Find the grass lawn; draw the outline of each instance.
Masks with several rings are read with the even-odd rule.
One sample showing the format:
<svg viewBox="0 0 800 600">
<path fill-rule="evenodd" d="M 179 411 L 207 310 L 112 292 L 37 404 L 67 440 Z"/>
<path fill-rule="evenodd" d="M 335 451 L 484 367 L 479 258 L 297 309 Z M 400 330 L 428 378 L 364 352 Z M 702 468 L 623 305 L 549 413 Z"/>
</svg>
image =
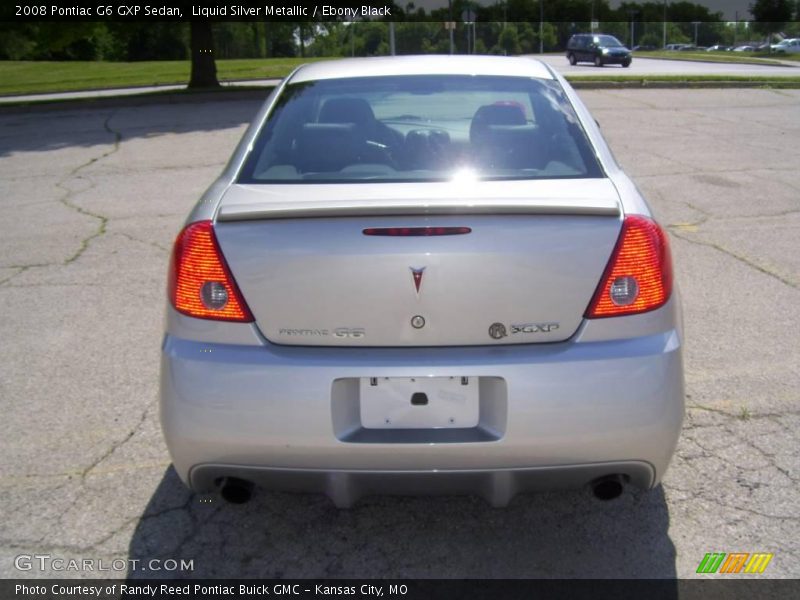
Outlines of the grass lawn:
<svg viewBox="0 0 800 600">
<path fill-rule="evenodd" d="M 674 60 L 701 61 L 754 64 L 781 64 L 775 59 L 786 60 L 800 60 L 800 54 L 768 54 L 764 52 L 747 52 L 715 51 L 711 52 L 701 51 L 696 52 L 688 51 L 643 51 L 634 53 L 634 57 L 647 58 L 658 58 Z"/>
<path fill-rule="evenodd" d="M 162 84 L 184 84 L 188 82 L 190 67 L 189 61 L 100 62 L 0 61 L 0 96 L 23 94 L 143 86 Z M 282 58 L 278 59 L 241 59 L 216 61 L 219 81 L 276 78 L 285 76 L 300 64 L 325 59 L 305 58 Z M 609 75 L 587 77 L 586 81 L 633 81 L 637 80 L 658 81 L 757 81 L 769 84 L 770 77 L 702 76 L 631 76 Z M 636 56 L 692 60 L 724 60 L 728 62 L 769 62 L 758 57 L 744 56 L 740 53 L 672 52 L 640 52 Z M 797 84 L 800 78 L 782 77 L 782 81 Z M 574 81 L 582 81 L 584 77 L 572 75 L 567 78 Z M 799 59 L 800 55 L 785 55 Z"/>
<path fill-rule="evenodd" d="M 0 61 L 0 95 L 24 94 L 67 91 L 187 83 L 190 71 L 190 61 L 97 62 L 69 61 L 60 62 L 38 61 Z M 229 80 L 258 79 L 283 77 L 298 65 L 320 59 L 279 58 L 270 59 L 217 60 L 218 77 L 220 81 Z"/>
</svg>

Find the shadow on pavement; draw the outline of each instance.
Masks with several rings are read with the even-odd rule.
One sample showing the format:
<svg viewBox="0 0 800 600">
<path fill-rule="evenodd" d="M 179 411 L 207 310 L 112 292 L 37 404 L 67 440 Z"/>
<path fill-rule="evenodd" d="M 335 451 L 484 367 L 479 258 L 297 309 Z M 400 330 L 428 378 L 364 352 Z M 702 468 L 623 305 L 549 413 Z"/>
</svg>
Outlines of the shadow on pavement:
<svg viewBox="0 0 800 600">
<path fill-rule="evenodd" d="M 675 549 L 668 535 L 669 515 L 661 486 L 649 492 L 627 489 L 619 499 L 600 503 L 586 490 L 519 496 L 505 509 L 493 509 L 481 499 L 469 497 L 369 497 L 349 510 L 337 510 L 326 497 L 257 491 L 249 504 L 229 505 L 215 496 L 200 496 L 189 493 L 170 466 L 136 527 L 129 548 L 129 558 L 138 560 L 146 568 L 151 559 L 193 560 L 193 569 L 169 571 L 130 571 L 129 578 L 325 578 L 348 577 L 401 578 L 676 578 Z"/>
<path fill-rule="evenodd" d="M 206 132 L 237 127 L 250 122 L 270 92 L 266 89 L 258 99 L 232 99 L 221 101 L 153 104 L 141 106 L 94 107 L 88 102 L 85 109 L 75 109 L 0 113 L 0 157 L 27 152 L 43 152 L 70 148 L 114 144 L 120 137 L 127 141 L 138 138 L 151 138 L 159 135 L 192 132 Z"/>
</svg>

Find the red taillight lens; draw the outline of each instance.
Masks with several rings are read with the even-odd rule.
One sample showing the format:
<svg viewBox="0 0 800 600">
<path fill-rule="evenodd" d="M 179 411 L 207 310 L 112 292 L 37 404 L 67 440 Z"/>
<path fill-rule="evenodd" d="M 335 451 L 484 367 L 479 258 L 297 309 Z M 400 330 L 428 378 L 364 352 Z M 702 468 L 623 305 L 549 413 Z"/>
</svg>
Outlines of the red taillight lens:
<svg viewBox="0 0 800 600">
<path fill-rule="evenodd" d="M 244 322 L 250 322 L 254 320 L 227 266 L 216 239 L 211 221 L 201 221 L 188 225 L 178 236 L 174 245 L 169 277 L 169 298 L 175 309 L 184 314 L 197 318 Z"/>
<path fill-rule="evenodd" d="M 638 215 L 630 215 L 625 218 L 620 235 L 602 279 L 585 314 L 587 318 L 611 317 L 646 312 L 663 306 L 669 298 L 672 290 L 672 269 L 669 245 L 667 237 L 663 230 L 652 220 Z"/>
</svg>

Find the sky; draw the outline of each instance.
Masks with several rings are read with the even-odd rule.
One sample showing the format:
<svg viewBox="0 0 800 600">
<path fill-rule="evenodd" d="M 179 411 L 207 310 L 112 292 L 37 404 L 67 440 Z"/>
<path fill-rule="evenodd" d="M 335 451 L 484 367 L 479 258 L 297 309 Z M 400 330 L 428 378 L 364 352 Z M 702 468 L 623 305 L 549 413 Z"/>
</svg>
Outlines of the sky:
<svg viewBox="0 0 800 600">
<path fill-rule="evenodd" d="M 748 8 L 750 3 L 754 0 L 688 0 L 695 3 L 707 6 L 712 12 L 722 12 L 724 19 L 734 21 L 737 11 L 740 20 L 747 20 L 751 18 Z M 447 6 L 447 0 L 414 0 L 414 4 L 427 10 Z M 483 5 L 493 4 L 500 0 L 476 0 Z M 613 7 L 618 6 L 622 0 L 609 0 L 609 4 Z M 397 3 L 399 4 L 404 1 L 401 0 Z M 545 0 L 548 1 L 558 1 L 556 0 Z"/>
</svg>

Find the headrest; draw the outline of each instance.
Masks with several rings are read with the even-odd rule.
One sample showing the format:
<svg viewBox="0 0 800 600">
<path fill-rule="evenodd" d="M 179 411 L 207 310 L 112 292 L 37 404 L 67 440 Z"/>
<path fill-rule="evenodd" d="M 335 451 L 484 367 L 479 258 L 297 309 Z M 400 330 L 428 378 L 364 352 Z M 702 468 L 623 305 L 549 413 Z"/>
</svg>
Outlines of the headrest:
<svg viewBox="0 0 800 600">
<path fill-rule="evenodd" d="M 320 112 L 319 119 L 319 123 L 354 123 L 358 125 L 365 125 L 374 122 L 375 118 L 371 107 L 367 101 L 361 98 L 345 98 L 332 98 L 326 101 Z"/>
<path fill-rule="evenodd" d="M 478 109 L 473 117 L 470 128 L 470 137 L 471 141 L 475 141 L 476 136 L 479 137 L 486 133 L 490 126 L 499 125 L 514 126 L 526 124 L 526 120 L 523 107 L 516 103 L 494 103 L 496 104 L 482 106 Z"/>
<path fill-rule="evenodd" d="M 362 146 L 359 142 L 364 136 L 359 136 L 353 123 L 308 123 L 303 125 L 297 141 L 298 165 L 301 172 L 326 172 L 337 171 L 358 161 L 358 149 Z"/>
</svg>

